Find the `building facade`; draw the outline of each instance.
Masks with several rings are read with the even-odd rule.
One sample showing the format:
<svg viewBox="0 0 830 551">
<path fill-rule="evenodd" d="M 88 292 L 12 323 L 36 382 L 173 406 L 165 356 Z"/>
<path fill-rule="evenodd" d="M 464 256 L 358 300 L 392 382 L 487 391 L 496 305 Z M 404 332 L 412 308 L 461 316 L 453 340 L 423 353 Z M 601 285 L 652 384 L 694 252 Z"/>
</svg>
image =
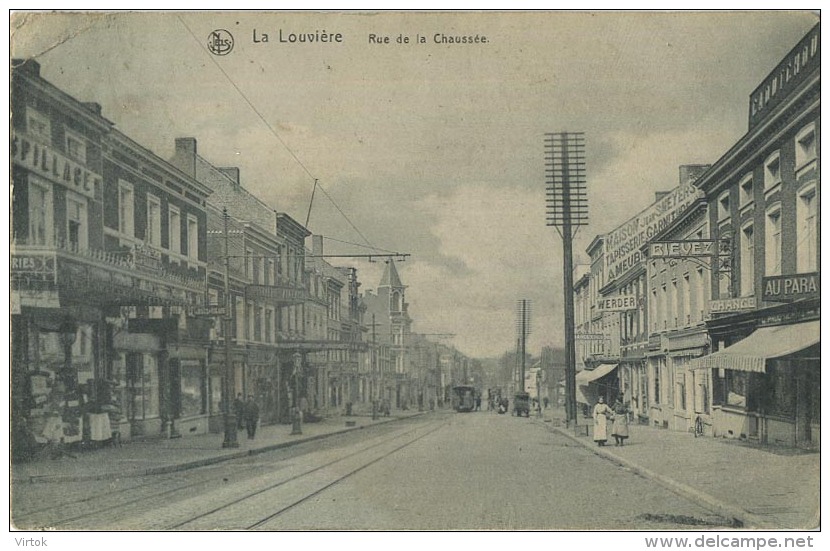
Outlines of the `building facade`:
<svg viewBox="0 0 830 551">
<path fill-rule="evenodd" d="M 206 266 L 206 199 L 211 191 L 116 130 L 97 104 L 79 102 L 42 78 L 37 61 L 16 61 L 12 76 L 12 237 L 11 244 L 12 452 L 20 459 L 47 442 L 91 442 L 145 435 L 178 436 L 183 426 L 189 433 L 207 431 L 206 345 L 209 327 L 190 313 L 204 303 Z"/>
<path fill-rule="evenodd" d="M 820 25 L 809 32 L 749 96 L 749 131 L 702 176 L 698 184 L 707 196 L 709 229 L 714 240 L 728 244 L 728 254 L 711 273 L 711 318 L 706 324 L 714 353 L 695 362 L 694 368 L 712 373 L 712 426 L 714 435 L 789 446 L 820 447 Z"/>
</svg>

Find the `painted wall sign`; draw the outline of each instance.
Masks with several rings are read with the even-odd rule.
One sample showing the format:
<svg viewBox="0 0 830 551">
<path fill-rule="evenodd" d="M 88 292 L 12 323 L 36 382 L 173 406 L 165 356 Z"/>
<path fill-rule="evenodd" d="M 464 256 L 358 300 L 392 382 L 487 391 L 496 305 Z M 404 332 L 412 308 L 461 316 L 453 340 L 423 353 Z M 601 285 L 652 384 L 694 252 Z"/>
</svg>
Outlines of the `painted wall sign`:
<svg viewBox="0 0 830 551">
<path fill-rule="evenodd" d="M 700 257 L 709 257 L 716 253 L 715 241 L 709 240 L 685 240 L 681 241 L 670 241 L 654 242 L 649 245 L 649 258 L 677 258 Z"/>
<path fill-rule="evenodd" d="M 820 295 L 820 272 L 777 276 L 764 277 L 762 282 L 763 294 L 764 301 L 787 302 L 810 298 L 818 298 Z"/>
<path fill-rule="evenodd" d="M 618 295 L 614 296 L 604 297 L 598 300 L 596 304 L 598 311 L 602 312 L 625 311 L 638 309 L 638 301 L 636 295 Z"/>
<path fill-rule="evenodd" d="M 59 183 L 76 192 L 94 199 L 96 189 L 100 189 L 102 177 L 86 168 L 80 163 L 69 158 L 49 147 L 41 144 L 19 133 L 15 133 L 11 140 L 12 158 L 14 163 L 50 180 Z"/>
<path fill-rule="evenodd" d="M 603 247 L 606 270 L 606 283 L 610 283 L 624 275 L 643 261 L 641 248 L 663 230 L 679 215 L 698 199 L 703 197 L 703 193 L 694 184 L 690 183 L 678 187 L 631 219 L 605 236 Z"/>
<path fill-rule="evenodd" d="M 709 309 L 711 313 L 721 313 L 751 310 L 756 308 L 757 302 L 755 296 L 751 297 L 743 297 L 723 299 L 713 300 L 709 302 Z"/>
</svg>

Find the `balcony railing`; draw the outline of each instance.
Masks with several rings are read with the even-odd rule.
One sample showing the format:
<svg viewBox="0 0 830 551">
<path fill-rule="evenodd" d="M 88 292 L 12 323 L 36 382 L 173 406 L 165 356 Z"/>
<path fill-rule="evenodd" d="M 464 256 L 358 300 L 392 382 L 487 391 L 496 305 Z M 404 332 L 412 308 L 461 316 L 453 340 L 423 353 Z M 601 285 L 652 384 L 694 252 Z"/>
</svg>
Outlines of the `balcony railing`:
<svg viewBox="0 0 830 551">
<path fill-rule="evenodd" d="M 76 243 L 63 240 L 59 240 L 53 245 L 30 244 L 18 239 L 11 244 L 11 256 L 19 259 L 51 256 L 90 265 L 97 268 L 103 268 L 117 272 L 123 272 L 130 276 L 136 276 L 202 293 L 205 287 L 204 278 L 175 273 L 173 268 L 160 263 L 156 266 L 149 266 L 145 263 L 137 263 L 135 254 L 128 250 L 116 251 L 82 248 Z M 12 279 L 16 275 L 25 274 L 26 270 L 19 262 L 17 270 L 13 262 L 12 267 Z M 53 269 L 58 270 L 55 265 Z"/>
</svg>

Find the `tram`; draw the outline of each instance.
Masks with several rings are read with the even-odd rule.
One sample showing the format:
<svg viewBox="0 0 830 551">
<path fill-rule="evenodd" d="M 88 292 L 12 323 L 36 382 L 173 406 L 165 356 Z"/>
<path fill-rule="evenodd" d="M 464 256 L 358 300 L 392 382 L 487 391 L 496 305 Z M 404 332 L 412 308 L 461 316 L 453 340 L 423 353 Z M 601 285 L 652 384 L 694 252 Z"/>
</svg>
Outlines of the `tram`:
<svg viewBox="0 0 830 551">
<path fill-rule="evenodd" d="M 454 409 L 458 412 L 469 412 L 475 410 L 475 403 L 476 391 L 475 387 L 469 386 L 453 386 L 452 404 Z"/>
</svg>

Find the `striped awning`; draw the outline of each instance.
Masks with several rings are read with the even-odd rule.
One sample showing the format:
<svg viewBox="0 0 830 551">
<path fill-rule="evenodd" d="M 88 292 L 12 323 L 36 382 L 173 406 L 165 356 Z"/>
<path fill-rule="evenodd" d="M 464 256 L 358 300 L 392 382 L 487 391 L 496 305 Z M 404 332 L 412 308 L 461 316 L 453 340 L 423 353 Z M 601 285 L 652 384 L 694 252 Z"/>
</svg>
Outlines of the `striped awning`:
<svg viewBox="0 0 830 551">
<path fill-rule="evenodd" d="M 610 373 L 618 367 L 618 364 L 601 364 L 592 370 L 582 370 L 576 374 L 576 382 L 578 386 L 586 386 L 590 383 L 597 380 Z"/>
<path fill-rule="evenodd" d="M 713 369 L 717 368 L 764 373 L 766 369 L 766 361 L 770 359 L 783 358 L 801 351 L 820 342 L 820 320 L 794 324 L 759 328 L 742 340 L 720 351 L 697 359 L 689 364 L 689 369 Z"/>
</svg>

